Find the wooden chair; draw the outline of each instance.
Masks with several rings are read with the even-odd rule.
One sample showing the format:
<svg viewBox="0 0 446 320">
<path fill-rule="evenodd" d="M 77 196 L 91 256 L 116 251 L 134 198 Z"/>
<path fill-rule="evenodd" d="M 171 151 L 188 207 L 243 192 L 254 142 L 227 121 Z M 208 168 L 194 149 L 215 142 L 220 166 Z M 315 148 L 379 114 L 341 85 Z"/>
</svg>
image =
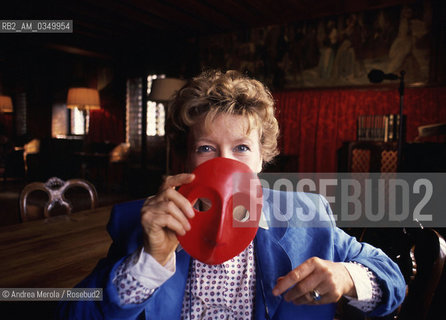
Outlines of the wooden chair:
<svg viewBox="0 0 446 320">
<path fill-rule="evenodd" d="M 44 205 L 43 216 L 47 218 L 51 216 L 50 211 L 57 205 L 64 207 L 66 214 L 70 214 L 73 210 L 73 206 L 67 199 L 65 195 L 70 188 L 77 187 L 85 189 L 88 193 L 90 204 L 90 208 L 93 209 L 97 206 L 98 197 L 96 189 L 93 184 L 85 180 L 79 179 L 73 179 L 66 181 L 64 181 L 56 177 L 52 177 L 46 182 L 34 182 L 27 185 L 25 187 L 22 191 L 20 197 L 20 213 L 22 222 L 31 220 L 30 209 L 28 202 L 30 194 L 36 191 L 42 191 L 47 194 L 48 200 Z"/>
<path fill-rule="evenodd" d="M 382 249 L 398 264 L 407 284 L 405 300 L 399 308 L 389 315 L 381 317 L 368 317 L 351 306 L 350 307 L 344 299 L 339 302 L 335 319 L 340 320 L 418 320 L 434 319 L 433 315 L 443 310 L 446 275 L 444 271 L 446 256 L 446 243 L 442 236 L 435 230 L 430 228 L 416 228 L 412 229 L 386 228 L 378 229 L 372 228 L 364 229 L 359 239 Z"/>
<path fill-rule="evenodd" d="M 446 243 L 444 239 L 436 230 L 425 228 L 414 233 L 414 244 L 410 251 L 413 258 L 415 269 L 413 280 L 409 282 L 407 295 L 399 313 L 396 318 L 401 320 L 412 319 L 422 320 L 427 319 L 432 319 L 433 314 L 432 310 L 434 307 L 442 309 L 442 306 L 434 306 L 433 302 L 440 288 L 440 282 L 443 277 L 444 280 L 444 270 L 446 258 Z"/>
</svg>

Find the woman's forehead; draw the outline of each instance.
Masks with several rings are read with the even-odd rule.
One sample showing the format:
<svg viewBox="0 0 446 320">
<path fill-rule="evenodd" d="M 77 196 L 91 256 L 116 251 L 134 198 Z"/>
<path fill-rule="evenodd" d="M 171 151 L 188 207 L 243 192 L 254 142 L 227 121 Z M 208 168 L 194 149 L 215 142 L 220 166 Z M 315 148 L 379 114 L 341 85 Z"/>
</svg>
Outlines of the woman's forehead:
<svg viewBox="0 0 446 320">
<path fill-rule="evenodd" d="M 235 138 L 242 138 L 247 137 L 252 138 L 258 131 L 257 125 L 251 121 L 249 117 L 244 115 L 220 114 L 214 117 L 206 119 L 204 116 L 196 122 L 191 131 L 195 139 L 205 137 L 214 137 L 223 136 Z"/>
</svg>

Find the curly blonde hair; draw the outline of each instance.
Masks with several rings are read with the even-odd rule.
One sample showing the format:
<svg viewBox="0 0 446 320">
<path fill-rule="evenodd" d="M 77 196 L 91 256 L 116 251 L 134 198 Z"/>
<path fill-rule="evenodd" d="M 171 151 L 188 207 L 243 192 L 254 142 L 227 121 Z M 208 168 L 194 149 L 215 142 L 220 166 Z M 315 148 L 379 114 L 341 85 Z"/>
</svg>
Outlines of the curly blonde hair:
<svg viewBox="0 0 446 320">
<path fill-rule="evenodd" d="M 278 153 L 277 140 L 279 133 L 278 122 L 274 115 L 274 102 L 270 91 L 260 82 L 233 70 L 225 72 L 214 70 L 206 71 L 189 81 L 182 89 L 178 91 L 168 108 L 166 127 L 168 136 L 177 155 L 186 159 L 187 155 L 187 140 L 191 126 L 204 119 L 204 125 L 208 127 L 216 117 L 221 114 L 241 115 L 246 116 L 249 121 L 248 132 L 253 128 L 259 128 L 261 153 L 264 163 L 270 162 Z"/>
</svg>

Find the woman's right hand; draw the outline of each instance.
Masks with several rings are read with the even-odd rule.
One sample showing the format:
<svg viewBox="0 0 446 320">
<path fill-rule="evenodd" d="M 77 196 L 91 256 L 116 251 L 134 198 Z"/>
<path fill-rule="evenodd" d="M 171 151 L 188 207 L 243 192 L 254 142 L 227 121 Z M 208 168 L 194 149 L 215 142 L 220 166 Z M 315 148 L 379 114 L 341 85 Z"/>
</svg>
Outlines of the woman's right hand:
<svg viewBox="0 0 446 320">
<path fill-rule="evenodd" d="M 166 264 L 175 250 L 178 244 L 177 234 L 183 236 L 191 227 L 188 218 L 194 218 L 194 211 L 189 201 L 181 194 L 175 188 L 191 182 L 195 178 L 194 174 L 184 173 L 167 177 L 161 186 L 158 194 L 147 199 L 141 210 L 141 219 L 144 235 L 144 250 L 157 260 L 162 265 Z"/>
</svg>

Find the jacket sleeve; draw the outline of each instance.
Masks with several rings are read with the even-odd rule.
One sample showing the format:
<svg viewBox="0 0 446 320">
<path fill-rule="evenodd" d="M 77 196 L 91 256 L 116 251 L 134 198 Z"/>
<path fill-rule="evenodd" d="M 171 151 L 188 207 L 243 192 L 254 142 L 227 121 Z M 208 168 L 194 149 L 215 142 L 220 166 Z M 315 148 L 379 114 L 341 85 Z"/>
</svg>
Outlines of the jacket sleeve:
<svg viewBox="0 0 446 320">
<path fill-rule="evenodd" d="M 112 281 L 113 281 L 117 268 L 127 256 L 137 249 L 140 243 L 140 209 L 142 205 L 142 201 L 137 201 L 114 206 L 107 228 L 113 241 L 108 253 L 107 257 L 99 261 L 92 273 L 88 276 L 75 287 L 80 288 L 103 288 L 103 301 L 62 301 L 58 306 L 56 317 L 58 319 L 137 319 L 140 314 L 144 311 L 147 301 L 140 304 L 132 304 L 121 306 L 119 300 L 118 293 Z"/>
<path fill-rule="evenodd" d="M 335 227 L 333 238 L 335 253 L 335 261 L 346 262 L 353 261 L 361 264 L 370 269 L 376 275 L 379 285 L 383 292 L 382 300 L 373 311 L 368 314 L 371 316 L 383 316 L 388 314 L 395 310 L 403 301 L 405 297 L 406 285 L 402 274 L 398 265 L 387 256 L 383 251 L 368 244 L 359 242 L 353 237 L 347 234 L 339 228 Z M 327 201 L 322 196 L 327 212 L 331 215 L 331 210 Z"/>
</svg>

